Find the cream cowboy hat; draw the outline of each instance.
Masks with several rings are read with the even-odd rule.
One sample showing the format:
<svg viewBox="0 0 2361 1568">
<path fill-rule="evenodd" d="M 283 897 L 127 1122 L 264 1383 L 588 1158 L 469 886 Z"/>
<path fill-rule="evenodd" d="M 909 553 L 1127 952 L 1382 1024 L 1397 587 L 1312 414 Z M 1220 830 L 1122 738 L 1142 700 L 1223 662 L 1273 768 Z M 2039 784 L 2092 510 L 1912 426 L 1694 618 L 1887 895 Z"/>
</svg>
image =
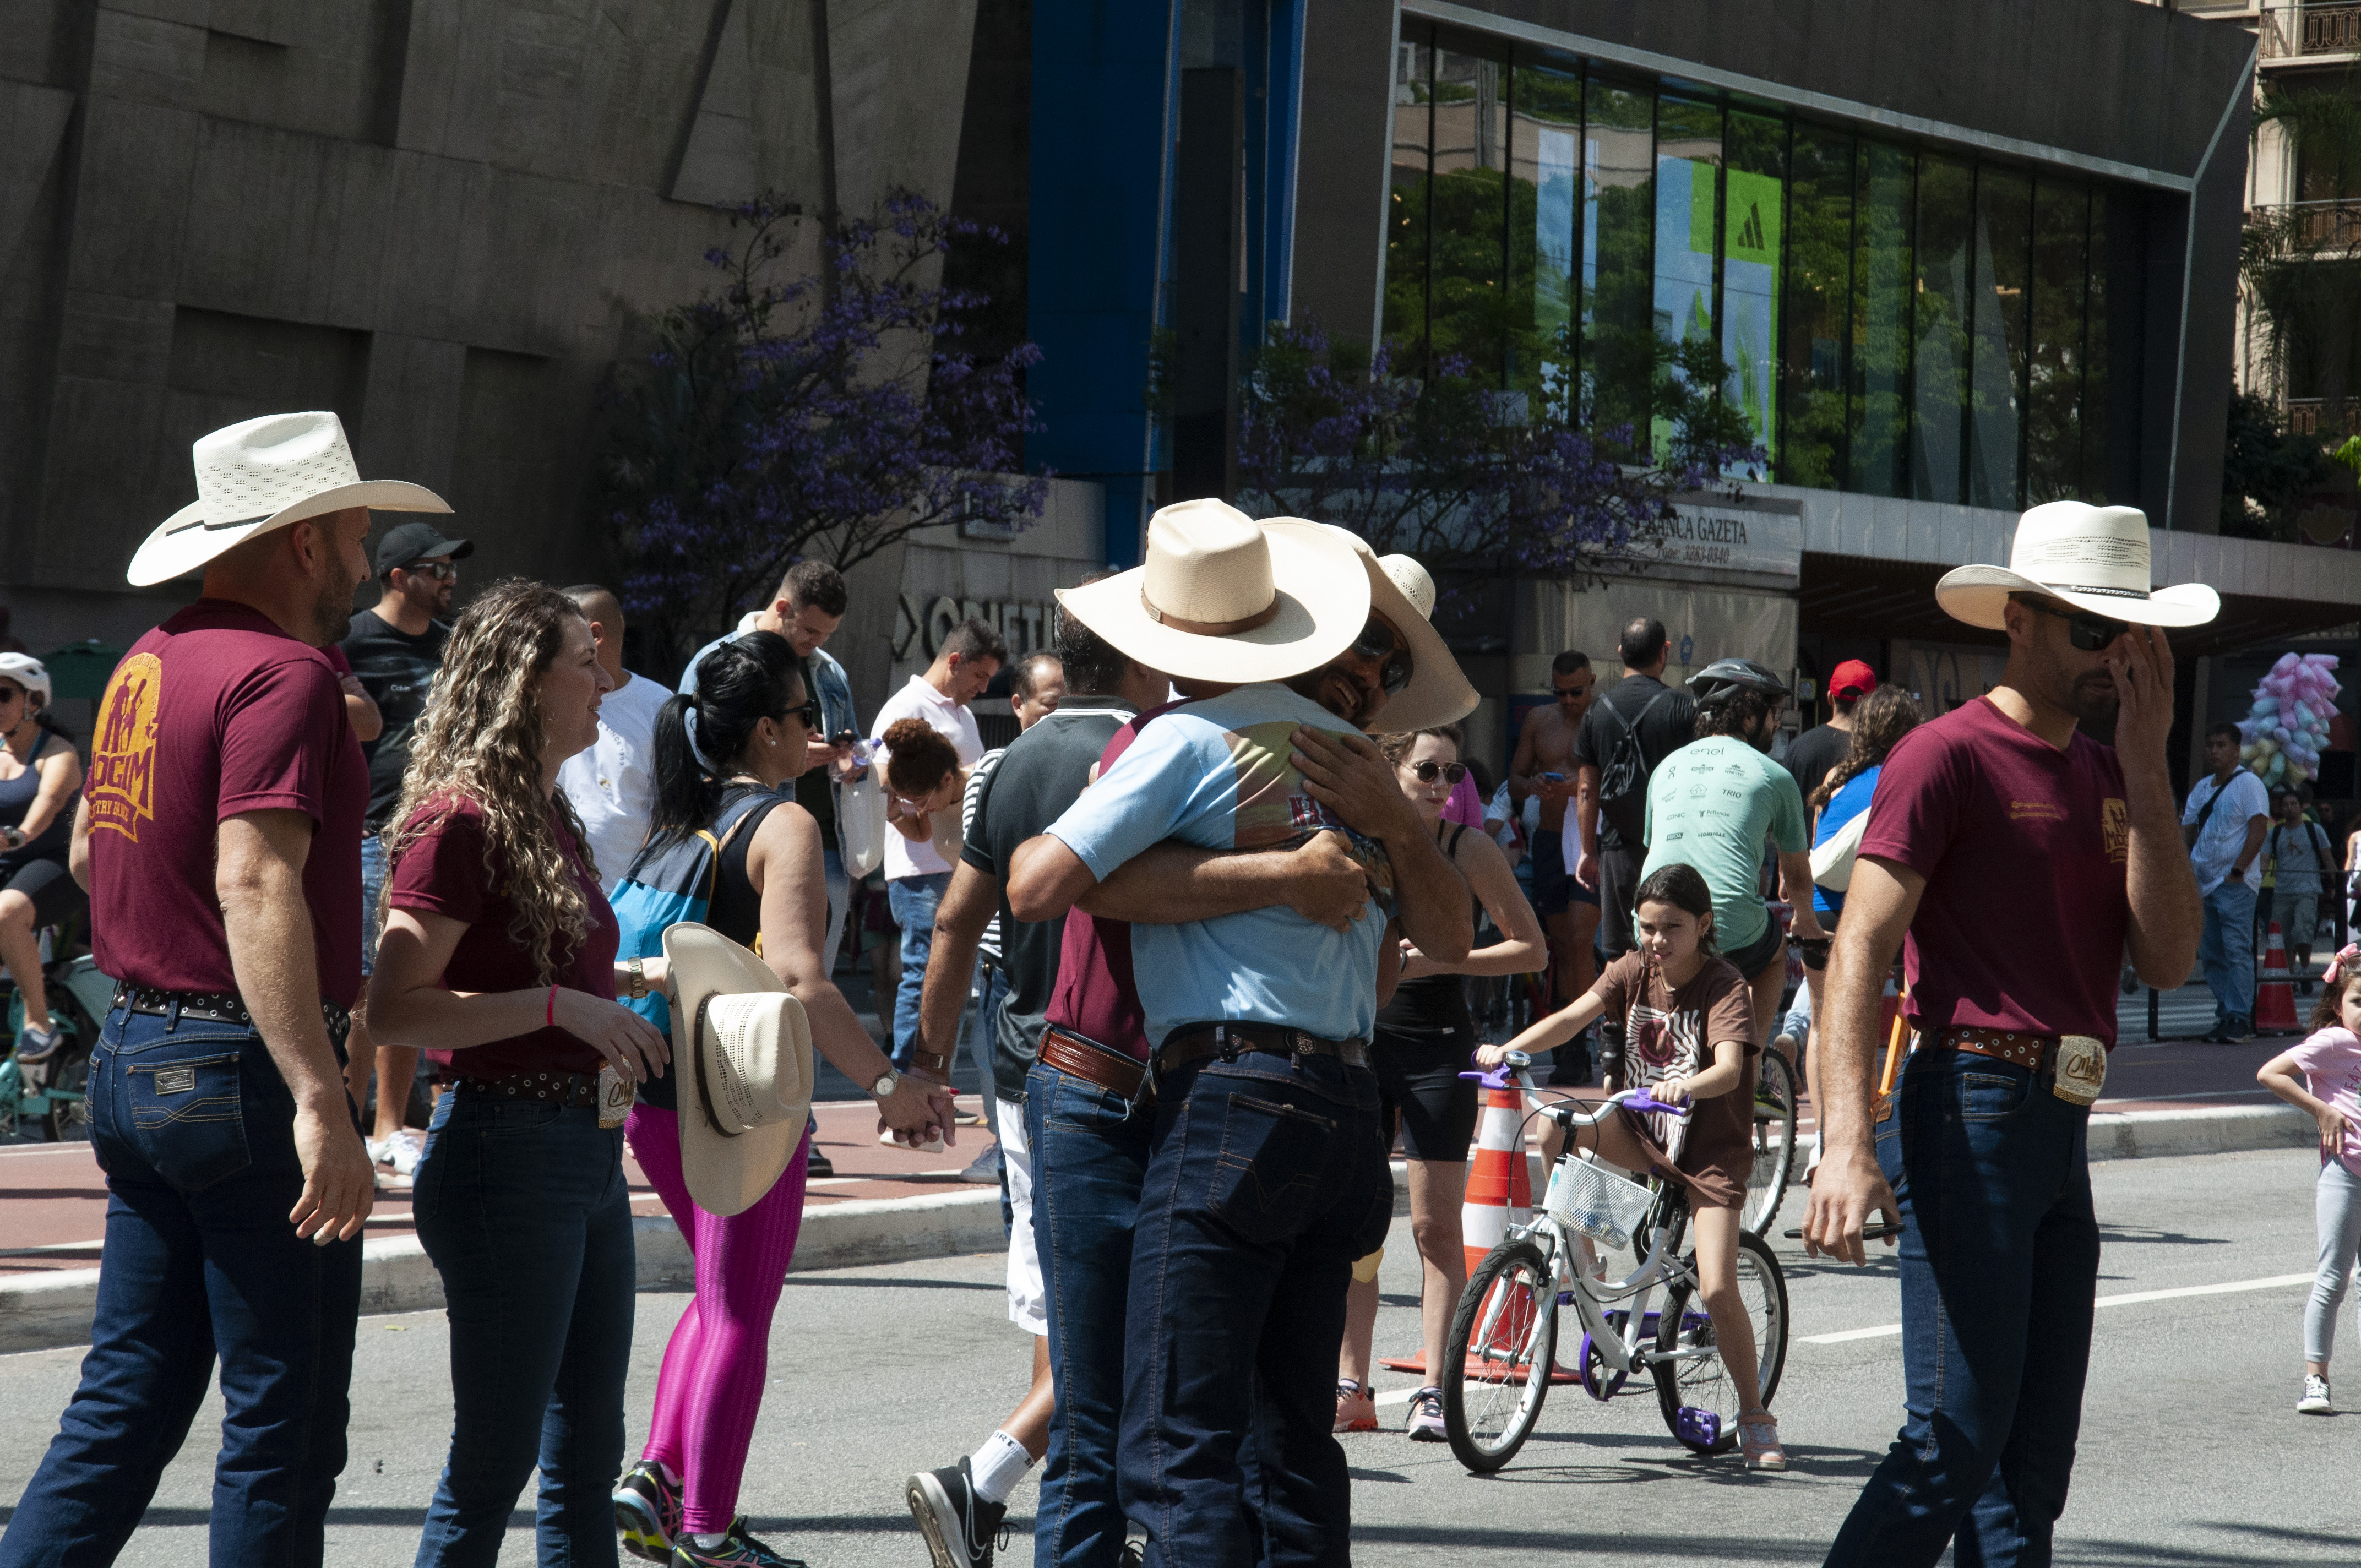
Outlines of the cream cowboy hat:
<svg viewBox="0 0 2361 1568">
<path fill-rule="evenodd" d="M 1368 574 L 1355 569 L 1349 537 L 1322 525 L 1287 518 L 1261 524 L 1223 501 L 1209 499 L 1180 502 L 1159 510 L 1149 520 L 1144 565 L 1088 585 L 1057 591 L 1058 601 L 1075 618 L 1127 657 L 1168 675 L 1234 684 L 1280 680 L 1325 664 L 1351 644 L 1366 625 L 1372 599 Z"/>
<path fill-rule="evenodd" d="M 234 424 L 200 438 L 192 447 L 199 498 L 159 524 L 141 545 L 126 575 L 131 586 L 152 586 L 194 572 L 250 537 L 280 527 L 352 508 L 449 513 L 451 506 L 424 487 L 401 481 L 360 479 L 338 416 L 330 411 L 265 416 Z"/>
<path fill-rule="evenodd" d="M 1955 619 L 1983 629 L 2004 630 L 2004 607 L 2010 593 L 2027 592 L 2056 598 L 2091 614 L 2136 624 L 2171 628 L 2201 625 L 2215 619 L 2221 604 L 2215 589 L 2199 583 L 2152 588 L 2149 532 L 2144 512 L 2131 507 L 2099 507 L 2062 499 L 2037 506 L 2022 513 L 2012 547 L 2010 566 L 1970 565 L 1955 568 L 1941 578 L 1935 590 L 1939 607 Z"/>
<path fill-rule="evenodd" d="M 682 921 L 665 928 L 662 939 L 675 997 L 671 1008 L 675 1089 L 684 1179 L 697 1206 L 720 1217 L 740 1214 L 765 1195 L 779 1179 L 804 1137 L 814 1084 L 813 1048 L 805 1008 L 762 958 L 706 926 Z"/>
<path fill-rule="evenodd" d="M 1430 574 L 1411 556 L 1400 553 L 1378 557 L 1359 536 L 1339 528 L 1361 555 L 1372 584 L 1372 609 L 1385 615 L 1409 645 L 1413 662 L 1412 678 L 1403 690 L 1391 696 L 1375 718 L 1376 732 L 1404 733 L 1453 722 L 1474 711 L 1480 700 L 1443 639 L 1430 625 L 1438 593 Z"/>
</svg>

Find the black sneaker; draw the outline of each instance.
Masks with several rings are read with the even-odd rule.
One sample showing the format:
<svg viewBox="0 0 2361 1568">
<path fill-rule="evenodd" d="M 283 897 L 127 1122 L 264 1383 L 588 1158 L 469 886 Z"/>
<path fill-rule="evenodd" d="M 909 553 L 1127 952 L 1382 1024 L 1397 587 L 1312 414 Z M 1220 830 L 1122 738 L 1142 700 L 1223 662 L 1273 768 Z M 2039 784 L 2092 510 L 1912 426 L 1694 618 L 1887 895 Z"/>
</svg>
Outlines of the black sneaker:
<svg viewBox="0 0 2361 1568">
<path fill-rule="evenodd" d="M 616 1523 L 625 1550 L 641 1559 L 664 1565 L 673 1563 L 673 1543 L 681 1525 L 682 1507 L 679 1488 L 666 1480 L 662 1469 L 652 1461 L 642 1461 L 627 1471 L 611 1491 Z"/>
<path fill-rule="evenodd" d="M 832 1178 L 835 1174 L 833 1165 L 829 1158 L 814 1145 L 809 1147 L 807 1161 L 807 1179 Z"/>
<path fill-rule="evenodd" d="M 956 1465 L 911 1475 L 906 1484 L 906 1501 L 930 1549 L 934 1568 L 992 1568 L 995 1541 L 1006 1510 L 1005 1505 L 986 1501 L 974 1492 L 970 1460 L 963 1456 Z"/>
<path fill-rule="evenodd" d="M 785 1557 L 747 1533 L 745 1517 L 736 1518 L 721 1543 L 709 1549 L 697 1545 L 693 1538 L 685 1534 L 676 1538 L 669 1561 L 670 1568 L 808 1568 L 802 1560 Z"/>
</svg>

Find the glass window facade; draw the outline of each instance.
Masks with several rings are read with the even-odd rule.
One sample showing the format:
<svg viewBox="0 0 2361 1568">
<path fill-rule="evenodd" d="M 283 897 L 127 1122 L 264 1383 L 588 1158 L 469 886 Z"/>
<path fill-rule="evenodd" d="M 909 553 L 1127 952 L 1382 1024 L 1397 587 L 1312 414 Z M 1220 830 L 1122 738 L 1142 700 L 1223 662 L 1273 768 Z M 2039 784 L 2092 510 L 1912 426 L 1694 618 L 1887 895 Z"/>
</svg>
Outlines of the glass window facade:
<svg viewBox="0 0 2361 1568">
<path fill-rule="evenodd" d="M 2086 179 L 1916 144 L 1549 55 L 1406 23 L 1398 61 L 1384 324 L 1413 372 L 1453 356 L 1511 398 L 1575 393 L 1594 427 L 1665 434 L 1650 396 L 1662 345 L 1702 337 L 1718 344 L 1727 370 L 1720 396 L 1740 411 L 1780 483 L 2011 510 L 2062 497 L 2097 500 L 2125 465 L 2106 449 L 2106 190 Z"/>
</svg>

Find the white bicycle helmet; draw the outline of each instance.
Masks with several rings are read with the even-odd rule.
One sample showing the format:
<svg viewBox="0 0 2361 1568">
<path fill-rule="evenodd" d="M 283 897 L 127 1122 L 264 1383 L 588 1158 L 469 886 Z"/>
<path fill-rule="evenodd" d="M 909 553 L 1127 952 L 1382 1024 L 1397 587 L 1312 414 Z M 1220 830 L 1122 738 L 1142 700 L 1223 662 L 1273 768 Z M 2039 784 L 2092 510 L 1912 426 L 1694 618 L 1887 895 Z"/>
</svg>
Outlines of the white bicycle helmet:
<svg viewBox="0 0 2361 1568">
<path fill-rule="evenodd" d="M 40 662 L 25 653 L 0 652 L 0 676 L 15 681 L 30 692 L 38 694 L 40 707 L 46 709 L 51 703 L 52 686 L 49 675 Z"/>
</svg>

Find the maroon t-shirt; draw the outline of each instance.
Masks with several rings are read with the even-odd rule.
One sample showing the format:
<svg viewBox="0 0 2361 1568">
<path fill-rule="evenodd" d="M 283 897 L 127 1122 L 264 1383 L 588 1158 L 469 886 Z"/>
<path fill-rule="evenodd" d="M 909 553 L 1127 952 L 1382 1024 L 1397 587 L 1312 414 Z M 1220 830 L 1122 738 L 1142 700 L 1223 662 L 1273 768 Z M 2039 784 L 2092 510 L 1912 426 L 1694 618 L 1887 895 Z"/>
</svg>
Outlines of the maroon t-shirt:
<svg viewBox="0 0 2361 1568">
<path fill-rule="evenodd" d="M 1144 1014 L 1135 984 L 1129 922 L 1096 918 L 1075 907 L 1066 915 L 1056 983 L 1045 1015 L 1049 1023 L 1074 1031 L 1104 1046 L 1126 1051 L 1143 1062 L 1150 1058 Z M 1140 714 L 1118 729 L 1103 752 L 1093 778 L 1104 776 L 1134 740 L 1146 722 L 1179 705 L 1171 702 Z"/>
<path fill-rule="evenodd" d="M 358 995 L 362 911 L 359 846 L 368 787 L 366 762 L 347 720 L 337 674 L 324 651 L 297 640 L 257 609 L 227 601 L 201 599 L 138 639 L 112 674 L 100 705 L 84 796 L 90 813 L 91 899 L 94 958 L 100 970 L 122 981 L 165 990 L 228 992 L 237 990 L 215 891 L 216 831 L 222 819 L 259 810 L 300 809 L 316 825 L 301 876 L 311 919 L 316 972 L 323 999 L 348 1008 Z"/>
<path fill-rule="evenodd" d="M 2053 747 L 1981 697 L 1907 734 L 1888 756 L 1875 787 L 1859 854 L 1901 863 L 1927 880 L 1904 947 L 1912 1020 L 1919 1029 L 1971 1026 L 2039 1034 L 2080 1034 L 2114 1045 L 2119 968 L 2127 928 L 2128 813 L 2122 768 L 2114 750 L 2076 732 L 2063 750 Z"/>
<path fill-rule="evenodd" d="M 440 819 L 402 850 L 390 872 L 389 907 L 437 914 L 467 924 L 441 978 L 445 988 L 457 992 L 509 992 L 543 987 L 534 953 L 509 929 L 517 909 L 505 889 L 507 872 L 498 862 L 487 872 L 482 813 L 474 801 L 437 796 L 418 808 Z M 560 1028 L 537 1028 L 526 1034 L 434 1056 L 453 1077 L 495 1079 L 533 1070 L 597 1074 L 603 1061 L 591 1047 Z M 588 903 L 592 922 L 585 940 L 552 977 L 559 985 L 611 1000 L 614 996 L 613 968 L 620 943 L 620 927 L 576 839 L 552 805 L 550 822 Z"/>
</svg>

